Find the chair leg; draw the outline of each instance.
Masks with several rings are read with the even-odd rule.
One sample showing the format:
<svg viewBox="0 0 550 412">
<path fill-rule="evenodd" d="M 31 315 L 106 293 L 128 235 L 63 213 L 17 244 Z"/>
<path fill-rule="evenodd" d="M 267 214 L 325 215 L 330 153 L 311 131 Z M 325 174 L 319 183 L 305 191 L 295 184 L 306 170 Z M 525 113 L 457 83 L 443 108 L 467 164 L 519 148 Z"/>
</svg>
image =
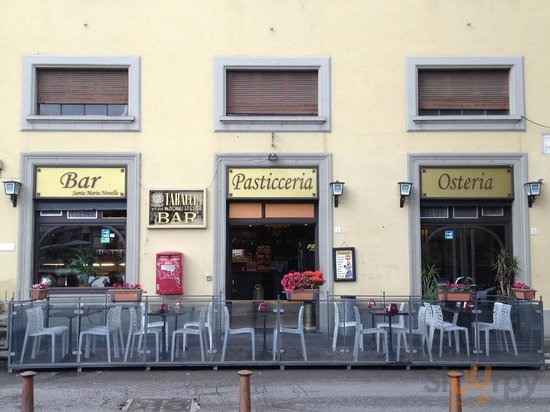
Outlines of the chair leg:
<svg viewBox="0 0 550 412">
<path fill-rule="evenodd" d="M 221 361 L 223 362 L 225 358 L 226 349 L 228 337 L 228 333 L 226 333 L 224 337 L 224 339 L 222 353 Z"/>
<path fill-rule="evenodd" d="M 514 350 L 515 356 L 518 356 L 518 353 L 515 338 L 514 333 L 512 329 L 509 329 L 509 331 L 511 338 L 512 343 Z"/>
<path fill-rule="evenodd" d="M 160 335 L 157 333 L 155 333 L 155 341 L 156 357 L 156 361 L 158 364 L 159 360 L 160 342 Z"/>
<path fill-rule="evenodd" d="M 254 332 L 252 332 L 251 334 L 251 338 L 252 356 L 252 360 L 255 361 L 255 339 Z"/>
<path fill-rule="evenodd" d="M 203 335 L 201 331 L 199 331 L 199 339 L 201 355 L 201 361 L 204 362 L 205 362 L 205 357 L 204 346 Z"/>
<path fill-rule="evenodd" d="M 171 360 L 173 363 L 174 359 L 174 352 L 176 351 L 177 351 L 177 346 L 175 342 L 176 342 L 177 333 L 175 332 L 173 332 L 172 337 L 172 341 L 171 356 Z M 157 343 L 157 357 L 158 355 L 158 341 Z M 156 334 L 157 337 L 160 335 Z M 176 356 L 177 356 L 177 352 L 176 352 Z"/>
<path fill-rule="evenodd" d="M 389 355 L 388 340 L 388 336 L 386 332 L 384 335 L 384 344 L 385 350 L 386 362 L 390 361 L 389 360 Z"/>
<path fill-rule="evenodd" d="M 489 356 L 490 352 L 489 354 L 489 334 L 490 330 L 488 329 L 480 331 L 485 333 L 486 355 L 487 356 Z"/>
<path fill-rule="evenodd" d="M 27 343 L 28 339 L 28 335 L 26 332 L 24 339 L 21 353 L 20 358 L 20 363 L 23 363 L 23 359 Z"/>
<path fill-rule="evenodd" d="M 333 353 L 336 349 L 337 338 L 338 326 L 339 325 L 335 324 L 333 336 L 332 347 L 332 348 Z"/>
<path fill-rule="evenodd" d="M 397 333 L 397 347 L 396 352 L 397 350 L 396 359 L 399 363 L 400 357 L 400 353 L 401 333 Z"/>
<path fill-rule="evenodd" d="M 51 355 L 52 359 L 52 363 L 55 363 L 55 346 L 56 336 L 54 332 L 52 335 L 51 333 L 51 350 L 52 354 Z"/>
<path fill-rule="evenodd" d="M 110 333 L 108 333 L 106 334 L 107 352 L 107 357 L 109 364 L 111 361 L 111 348 Z M 116 351 L 116 343 L 112 342 L 115 346 L 115 353 Z M 115 355 L 116 357 L 116 352 Z"/>
<path fill-rule="evenodd" d="M 40 336 L 35 336 L 33 341 L 33 345 L 31 355 L 31 359 L 35 359 L 36 357 L 36 353 L 38 352 L 40 341 Z"/>
<path fill-rule="evenodd" d="M 304 361 L 307 361 L 307 356 L 305 342 L 305 338 L 303 333 L 301 333 L 300 336 L 301 336 L 301 340 L 302 352 L 304 359 Z"/>
<path fill-rule="evenodd" d="M 128 357 L 129 352 L 130 354 L 130 348 L 131 342 L 134 338 L 134 336 L 132 332 L 130 332 L 128 336 L 125 354 L 124 357 L 124 361 L 126 364 Z M 133 352 L 133 341 L 132 343 L 132 354 Z M 132 356 L 131 353 L 130 356 Z"/>
<path fill-rule="evenodd" d="M 358 360 L 359 342 L 360 334 L 359 330 L 356 328 L 354 343 L 353 355 L 356 362 Z M 378 338 L 378 333 L 377 335 L 377 340 Z M 361 338 L 362 340 L 362 335 Z"/>
</svg>

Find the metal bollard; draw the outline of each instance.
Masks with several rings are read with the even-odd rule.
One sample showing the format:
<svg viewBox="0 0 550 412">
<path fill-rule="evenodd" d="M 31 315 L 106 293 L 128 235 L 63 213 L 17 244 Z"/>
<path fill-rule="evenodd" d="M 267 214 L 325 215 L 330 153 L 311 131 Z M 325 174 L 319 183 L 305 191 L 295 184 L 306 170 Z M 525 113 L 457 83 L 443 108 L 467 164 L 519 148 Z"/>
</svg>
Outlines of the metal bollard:
<svg viewBox="0 0 550 412">
<path fill-rule="evenodd" d="M 243 370 L 238 372 L 240 376 L 240 383 L 239 406 L 239 412 L 251 412 L 250 384 L 250 377 L 252 374 L 252 372 L 248 370 Z"/>
<path fill-rule="evenodd" d="M 23 378 L 22 385 L 21 408 L 20 407 L 21 412 L 34 412 L 34 398 L 33 379 L 37 372 L 30 371 L 26 371 L 19 374 Z"/>
<path fill-rule="evenodd" d="M 450 371 L 448 373 L 450 389 L 449 396 L 449 412 L 462 412 L 461 391 L 460 383 L 460 379 L 463 375 L 456 371 Z"/>
</svg>

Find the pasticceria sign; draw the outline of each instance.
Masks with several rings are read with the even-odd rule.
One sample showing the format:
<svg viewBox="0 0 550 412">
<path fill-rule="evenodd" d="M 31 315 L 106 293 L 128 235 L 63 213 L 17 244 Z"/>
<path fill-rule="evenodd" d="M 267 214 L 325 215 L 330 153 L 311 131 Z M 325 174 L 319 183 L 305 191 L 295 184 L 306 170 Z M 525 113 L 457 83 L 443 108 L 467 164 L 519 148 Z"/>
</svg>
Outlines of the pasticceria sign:
<svg viewBox="0 0 550 412">
<path fill-rule="evenodd" d="M 206 227 L 206 189 L 200 189 L 198 190 L 153 190 L 149 191 L 149 228 L 202 228 Z"/>
<path fill-rule="evenodd" d="M 228 171 L 228 197 L 233 199 L 240 198 L 295 198 L 310 199 L 318 197 L 318 174 L 316 168 L 230 168 Z"/>
<path fill-rule="evenodd" d="M 61 198 L 92 199 L 115 198 L 120 199 L 126 197 L 126 168 L 122 167 L 37 167 L 35 170 L 35 198 Z"/>
<path fill-rule="evenodd" d="M 439 167 L 423 167 L 420 169 L 421 181 L 421 198 L 426 199 L 461 198 L 479 199 L 483 198 L 500 199 L 513 199 L 513 172 L 512 167 L 457 167 L 453 168 Z"/>
</svg>

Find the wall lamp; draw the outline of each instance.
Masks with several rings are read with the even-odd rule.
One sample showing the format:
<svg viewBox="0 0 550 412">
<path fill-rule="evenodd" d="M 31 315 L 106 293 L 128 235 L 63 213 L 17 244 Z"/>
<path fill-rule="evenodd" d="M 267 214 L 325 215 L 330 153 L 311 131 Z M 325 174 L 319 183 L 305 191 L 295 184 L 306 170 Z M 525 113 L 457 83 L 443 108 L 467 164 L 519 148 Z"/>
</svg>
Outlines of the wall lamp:
<svg viewBox="0 0 550 412">
<path fill-rule="evenodd" d="M 13 205 L 13 207 L 16 207 L 17 203 L 17 197 L 19 194 L 21 186 L 21 182 L 15 181 L 9 180 L 11 181 L 4 181 L 4 190 L 6 195 L 10 196 L 10 199 Z"/>
<path fill-rule="evenodd" d="M 400 207 L 403 208 L 404 202 L 406 197 L 410 196 L 411 190 L 413 183 L 409 182 L 401 181 L 403 182 L 398 182 L 399 187 L 400 201 Z"/>
<path fill-rule="evenodd" d="M 540 179 L 537 181 L 524 183 L 524 187 L 528 198 L 528 206 L 531 207 L 534 202 L 536 197 L 540 195 L 541 191 L 541 187 L 543 180 L 544 179 Z"/>
<path fill-rule="evenodd" d="M 334 198 L 334 207 L 337 208 L 338 206 L 338 197 L 342 195 L 344 187 L 345 182 L 339 182 L 338 180 L 334 182 L 330 182 L 331 191 Z"/>
</svg>

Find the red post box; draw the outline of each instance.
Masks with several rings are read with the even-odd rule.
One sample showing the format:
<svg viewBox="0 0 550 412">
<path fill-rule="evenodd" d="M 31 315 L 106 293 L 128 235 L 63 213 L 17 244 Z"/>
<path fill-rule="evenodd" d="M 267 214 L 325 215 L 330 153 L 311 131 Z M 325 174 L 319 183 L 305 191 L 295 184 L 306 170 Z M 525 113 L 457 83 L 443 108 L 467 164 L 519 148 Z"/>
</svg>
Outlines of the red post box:
<svg viewBox="0 0 550 412">
<path fill-rule="evenodd" d="M 156 254 L 156 293 L 163 295 L 177 295 L 183 293 L 182 283 L 183 269 L 183 254 L 180 252 L 174 252 L 169 251 L 165 252 L 160 252 Z"/>
</svg>

